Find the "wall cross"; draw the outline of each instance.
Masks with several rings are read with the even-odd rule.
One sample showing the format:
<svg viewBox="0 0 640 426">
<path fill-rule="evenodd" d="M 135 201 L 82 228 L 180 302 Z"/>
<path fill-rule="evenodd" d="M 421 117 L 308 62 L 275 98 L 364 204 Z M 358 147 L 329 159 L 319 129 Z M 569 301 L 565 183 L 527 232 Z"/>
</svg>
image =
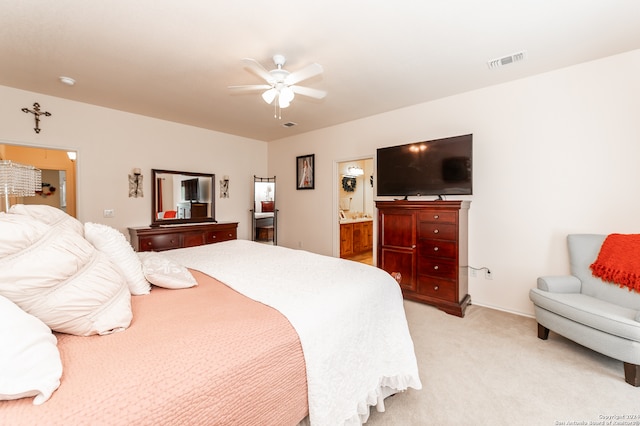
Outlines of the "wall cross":
<svg viewBox="0 0 640 426">
<path fill-rule="evenodd" d="M 44 111 L 46 112 L 41 112 L 40 110 L 40 106 L 37 102 L 33 104 L 34 109 L 32 110 L 31 110 L 27 108 L 22 108 L 21 110 L 26 113 L 30 113 L 34 114 L 35 124 L 34 132 L 39 133 L 41 129 L 39 128 L 40 116 L 43 115 L 47 117 L 52 115 L 51 114 L 51 113 Z"/>
</svg>

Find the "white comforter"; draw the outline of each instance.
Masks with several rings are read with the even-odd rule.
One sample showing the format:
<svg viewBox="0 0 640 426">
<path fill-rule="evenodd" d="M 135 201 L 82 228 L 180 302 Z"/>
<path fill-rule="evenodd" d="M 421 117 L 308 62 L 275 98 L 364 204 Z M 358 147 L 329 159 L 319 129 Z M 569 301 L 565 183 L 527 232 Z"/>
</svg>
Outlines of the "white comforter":
<svg viewBox="0 0 640 426">
<path fill-rule="evenodd" d="M 298 333 L 304 353 L 307 371 L 309 408 L 309 418 L 312 426 L 350 424 L 360 424 L 368 419 L 370 405 L 378 405 L 378 409 L 383 409 L 382 397 L 389 388 L 400 391 L 410 388 L 421 389 L 413 343 L 409 334 L 400 287 L 389 274 L 375 267 L 303 251 L 261 244 L 244 240 L 234 240 L 222 243 L 163 252 L 176 261 L 190 268 L 199 270 L 223 282 L 244 295 L 275 308 L 285 315 Z"/>
</svg>

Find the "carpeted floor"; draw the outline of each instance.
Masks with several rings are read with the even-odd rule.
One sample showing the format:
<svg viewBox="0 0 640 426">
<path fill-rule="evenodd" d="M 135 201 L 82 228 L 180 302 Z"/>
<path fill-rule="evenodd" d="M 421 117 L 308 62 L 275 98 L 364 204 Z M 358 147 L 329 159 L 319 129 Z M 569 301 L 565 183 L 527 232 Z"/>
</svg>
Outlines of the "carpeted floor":
<svg viewBox="0 0 640 426">
<path fill-rule="evenodd" d="M 535 319 L 477 306 L 469 306 L 464 319 L 449 315 L 430 306 L 405 300 L 405 308 L 418 360 L 423 389 L 419 391 L 411 389 L 386 400 L 386 413 L 377 413 L 374 408 L 366 426 L 395 425 L 532 425 L 608 424 L 640 425 L 640 388 L 635 388 L 625 382 L 622 363 L 578 345 L 552 332 L 548 341 L 538 339 Z"/>
</svg>

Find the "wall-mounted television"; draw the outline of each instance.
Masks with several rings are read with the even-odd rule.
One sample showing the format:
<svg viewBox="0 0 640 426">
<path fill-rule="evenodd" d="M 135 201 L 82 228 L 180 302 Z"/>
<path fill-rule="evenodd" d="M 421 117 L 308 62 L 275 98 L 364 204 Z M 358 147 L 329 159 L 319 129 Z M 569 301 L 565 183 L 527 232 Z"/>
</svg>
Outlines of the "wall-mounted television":
<svg viewBox="0 0 640 426">
<path fill-rule="evenodd" d="M 394 196 L 399 197 L 434 195 L 472 195 L 472 134 L 413 143 L 377 149 L 376 163 L 377 191 L 377 196 Z"/>
</svg>

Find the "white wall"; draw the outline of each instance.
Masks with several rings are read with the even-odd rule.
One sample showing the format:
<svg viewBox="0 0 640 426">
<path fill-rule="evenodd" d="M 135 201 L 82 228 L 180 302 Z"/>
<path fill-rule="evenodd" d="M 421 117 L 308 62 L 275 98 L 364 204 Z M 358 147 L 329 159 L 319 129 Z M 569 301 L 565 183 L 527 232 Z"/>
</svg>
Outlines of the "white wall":
<svg viewBox="0 0 640 426">
<path fill-rule="evenodd" d="M 331 255 L 337 246 L 337 161 L 373 156 L 378 147 L 470 133 L 474 133 L 474 193 L 470 213 L 470 265 L 491 267 L 494 279 L 470 278 L 470 292 L 474 303 L 526 314 L 533 312 L 527 293 L 539 275 L 568 272 L 565 235 L 572 232 L 640 233 L 640 167 L 640 51 L 632 52 L 497 86 L 415 106 L 269 143 L 257 141 L 0 86 L 0 142 L 79 150 L 78 219 L 104 223 L 126 232 L 126 227 L 148 225 L 151 219 L 150 172 L 152 168 L 215 173 L 218 181 L 223 175 L 230 175 L 230 199 L 216 198 L 216 218 L 221 221 L 240 221 L 239 238 L 250 239 L 249 211 L 253 195 L 253 176 L 278 176 L 279 244 Z M 315 190 L 295 190 L 295 157 L 315 153 Z M 128 198 L 128 175 L 134 167 L 143 169 L 145 198 Z M 19 110 L 36 102 L 54 115 L 42 119 L 40 135 L 33 131 L 33 117 Z M 115 218 L 102 218 L 102 211 L 107 208 L 115 210 Z"/>
<path fill-rule="evenodd" d="M 225 175 L 230 176 L 230 199 L 219 198 L 219 183 L 215 182 L 216 198 L 216 220 L 221 221 L 239 221 L 238 237 L 249 240 L 251 231 L 249 211 L 252 207 L 253 175 L 266 175 L 267 144 L 263 142 L 76 102 L 6 87 L 0 85 L 0 143 L 29 145 L 78 150 L 78 218 L 84 222 L 88 221 L 104 223 L 119 229 L 128 236 L 127 227 L 149 225 L 151 221 L 151 168 L 208 173 L 215 173 L 217 182 Z M 135 166 L 142 168 L 144 198 L 128 198 L 128 175 Z M 22 107 L 31 107 L 34 102 L 39 102 L 42 110 L 50 112 L 53 116 L 41 118 L 41 133 L 35 134 L 33 115 L 21 112 Z M 115 209 L 115 218 L 103 218 L 103 209 Z"/>
<path fill-rule="evenodd" d="M 463 94 L 269 143 L 269 174 L 279 176 L 279 244 L 331 255 L 335 249 L 335 163 L 343 159 L 373 155 L 377 147 L 472 133 L 474 137 L 474 195 L 464 199 L 471 199 L 469 255 L 471 266 L 490 267 L 494 280 L 485 280 L 482 274 L 470 279 L 470 292 L 473 303 L 530 315 L 534 312 L 527 293 L 535 284 L 538 275 L 568 273 L 565 237 L 567 233 L 640 233 L 640 68 L 640 50 L 631 52 L 505 84 Z M 315 190 L 295 191 L 295 156 L 315 153 Z"/>
</svg>

